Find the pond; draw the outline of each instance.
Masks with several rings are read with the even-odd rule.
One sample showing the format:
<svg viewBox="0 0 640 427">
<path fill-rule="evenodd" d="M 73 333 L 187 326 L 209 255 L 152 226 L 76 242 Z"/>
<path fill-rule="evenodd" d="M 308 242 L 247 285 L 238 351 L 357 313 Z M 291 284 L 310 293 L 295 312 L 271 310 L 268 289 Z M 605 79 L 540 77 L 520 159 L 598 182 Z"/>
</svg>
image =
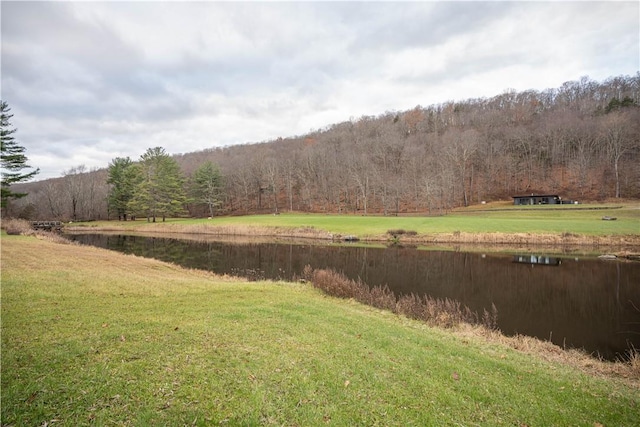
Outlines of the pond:
<svg viewBox="0 0 640 427">
<path fill-rule="evenodd" d="M 207 241 L 124 235 L 84 234 L 67 236 L 82 243 L 171 262 L 190 268 L 205 269 L 218 273 L 242 276 L 252 279 L 277 279 L 290 280 L 299 276 L 306 265 L 316 268 L 330 268 L 354 279 L 359 278 L 370 286 L 387 285 L 397 295 L 413 293 L 457 300 L 475 312 L 491 311 L 492 303 L 497 308 L 499 329 L 506 335 L 523 334 L 551 341 L 566 348 L 580 348 L 606 359 L 614 360 L 632 347 L 640 349 L 640 263 L 601 260 L 593 257 L 526 254 L 482 253 L 393 247 L 385 248 L 292 242 L 268 243 L 261 242 Z"/>
</svg>

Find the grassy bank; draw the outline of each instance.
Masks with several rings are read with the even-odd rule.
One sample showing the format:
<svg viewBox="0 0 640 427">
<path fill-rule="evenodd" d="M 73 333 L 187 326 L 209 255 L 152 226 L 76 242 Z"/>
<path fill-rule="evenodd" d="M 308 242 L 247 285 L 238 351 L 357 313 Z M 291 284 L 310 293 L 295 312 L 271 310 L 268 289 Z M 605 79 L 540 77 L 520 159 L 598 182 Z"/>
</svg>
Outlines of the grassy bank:
<svg viewBox="0 0 640 427">
<path fill-rule="evenodd" d="M 402 241 L 416 243 L 491 243 L 565 245 L 640 245 L 640 204 L 628 204 L 623 206 L 582 205 L 578 208 L 562 207 L 555 208 L 533 206 L 527 209 L 516 209 L 500 205 L 493 208 L 459 210 L 444 216 L 431 217 L 423 216 L 403 216 L 399 217 L 305 214 L 257 215 L 233 217 L 217 217 L 213 219 L 171 219 L 164 223 L 148 224 L 145 219 L 132 222 L 121 222 L 113 221 L 76 224 L 75 228 L 89 228 L 93 230 L 135 230 L 151 232 L 183 232 L 234 235 L 275 235 L 295 237 L 328 238 L 352 235 L 364 240 L 378 241 L 390 239 L 389 230 L 405 230 L 416 234 L 400 236 Z M 616 217 L 615 221 L 602 221 L 603 216 Z"/>
<path fill-rule="evenodd" d="M 616 378 L 614 367 L 597 361 L 582 362 L 584 369 L 522 353 L 470 329 L 441 330 L 348 300 L 329 298 L 307 285 L 269 282 L 251 283 L 180 268 L 164 263 L 82 246 L 59 244 L 22 236 L 2 236 L 2 425 L 282 425 L 580 425 L 631 426 L 637 422 L 640 392 L 637 379 Z"/>
</svg>

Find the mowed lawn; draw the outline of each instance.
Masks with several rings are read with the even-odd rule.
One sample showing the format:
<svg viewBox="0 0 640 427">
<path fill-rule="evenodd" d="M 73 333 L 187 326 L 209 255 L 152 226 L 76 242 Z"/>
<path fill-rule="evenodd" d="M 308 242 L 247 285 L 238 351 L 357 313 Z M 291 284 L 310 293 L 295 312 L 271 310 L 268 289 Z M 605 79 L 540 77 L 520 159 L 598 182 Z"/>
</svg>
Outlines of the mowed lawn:
<svg viewBox="0 0 640 427">
<path fill-rule="evenodd" d="M 287 213 L 276 215 L 223 216 L 210 219 L 168 219 L 166 223 L 159 222 L 153 225 L 159 227 L 167 226 L 175 228 L 206 224 L 212 226 L 241 226 L 262 227 L 309 228 L 330 233 L 362 237 L 383 236 L 390 230 L 414 231 L 422 235 L 462 232 L 473 233 L 493 233 L 572 234 L 593 236 L 640 235 L 640 203 L 628 203 L 623 206 L 590 205 L 562 206 L 553 207 L 549 206 L 516 207 L 503 204 L 483 209 L 479 206 L 457 210 L 444 216 L 375 216 Z M 112 226 L 132 228 L 148 224 L 144 218 L 134 222 L 100 221 L 82 224 L 89 227 Z M 615 221 L 602 221 L 603 216 L 616 217 Z"/>
<path fill-rule="evenodd" d="M 421 234 L 462 232 L 477 233 L 569 233 L 594 235 L 640 234 L 640 209 L 572 210 L 520 210 L 456 212 L 444 216 L 430 217 L 364 216 L 303 214 L 262 215 L 235 217 L 221 217 L 211 221 L 221 225 L 232 224 L 275 226 L 311 227 L 336 233 L 363 236 L 383 235 L 389 230 L 399 229 L 412 230 Z M 602 216 L 612 216 L 618 219 L 614 221 L 603 221 Z"/>
<path fill-rule="evenodd" d="M 2 341 L 2 426 L 161 425 L 325 425 L 444 426 L 467 425 L 546 426 L 637 426 L 640 403 L 640 388 L 622 380 L 588 375 L 576 369 L 515 351 L 478 335 L 464 335 L 437 329 L 350 301 L 326 297 L 308 284 L 247 282 L 90 247 L 60 244 L 28 237 L 2 235 Z"/>
</svg>

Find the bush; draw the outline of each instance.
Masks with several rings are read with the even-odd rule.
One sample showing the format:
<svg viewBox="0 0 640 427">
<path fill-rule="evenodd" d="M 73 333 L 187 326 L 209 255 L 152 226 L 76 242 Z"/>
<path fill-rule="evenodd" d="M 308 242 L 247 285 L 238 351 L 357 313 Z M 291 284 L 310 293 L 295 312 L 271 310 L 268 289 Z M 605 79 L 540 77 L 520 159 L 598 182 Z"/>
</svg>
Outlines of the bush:
<svg viewBox="0 0 640 427">
<path fill-rule="evenodd" d="M 417 231 L 413 230 L 395 229 L 391 229 L 387 231 L 387 234 L 395 238 L 397 238 L 400 236 L 404 235 L 411 236 L 415 236 L 418 234 Z"/>
<path fill-rule="evenodd" d="M 392 230 L 388 230 L 387 233 L 388 234 L 395 237 L 405 234 L 407 232 L 403 229 L 390 229 Z"/>
<path fill-rule="evenodd" d="M 31 227 L 30 222 L 25 220 L 19 219 L 10 219 L 2 221 L 2 229 L 4 229 L 8 235 L 33 235 L 34 231 Z"/>
<path fill-rule="evenodd" d="M 426 295 L 422 296 L 414 294 L 403 295 L 398 298 L 387 286 L 378 286 L 371 288 L 360 280 L 354 281 L 335 271 L 327 269 L 313 269 L 308 265 L 303 269 L 302 278 L 314 286 L 329 295 L 341 298 L 351 298 L 377 308 L 383 309 L 434 325 L 442 327 L 452 327 L 461 323 L 480 324 L 490 329 L 495 329 L 497 322 L 497 309 L 493 304 L 491 312 L 484 310 L 482 316 L 455 300 L 434 298 Z"/>
<path fill-rule="evenodd" d="M 2 229 L 4 229 L 8 235 L 23 235 L 34 236 L 40 239 L 63 244 L 79 244 L 70 240 L 57 233 L 49 231 L 37 230 L 32 229 L 30 221 L 19 219 L 2 220 Z"/>
</svg>

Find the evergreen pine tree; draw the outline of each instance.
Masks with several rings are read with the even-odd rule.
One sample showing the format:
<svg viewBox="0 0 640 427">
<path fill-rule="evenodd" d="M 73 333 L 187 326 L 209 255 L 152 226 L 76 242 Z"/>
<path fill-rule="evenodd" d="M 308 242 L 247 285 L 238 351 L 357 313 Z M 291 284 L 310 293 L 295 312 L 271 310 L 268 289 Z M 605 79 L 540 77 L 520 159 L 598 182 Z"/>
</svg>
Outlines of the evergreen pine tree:
<svg viewBox="0 0 640 427">
<path fill-rule="evenodd" d="M 183 206 L 187 201 L 184 189 L 184 180 L 178 164 L 173 158 L 168 155 L 162 147 L 155 147 L 147 150 L 141 157 L 138 170 L 138 175 L 135 181 L 134 194 L 128 205 L 132 212 L 140 212 L 146 214 L 148 220 L 155 222 L 157 216 L 162 216 L 164 222 L 166 216 L 174 215 L 184 210 Z"/>
<path fill-rule="evenodd" d="M 23 174 L 22 170 L 31 167 L 26 164 L 27 160 L 24 147 L 20 146 L 13 136 L 16 131 L 12 126 L 10 120 L 13 116 L 10 112 L 10 108 L 6 102 L 0 100 L 0 133 L 1 155 L 1 207 L 5 208 L 10 198 L 18 198 L 26 196 L 26 193 L 13 193 L 9 187 L 13 184 L 26 181 L 34 177 L 39 172 L 39 168 Z"/>
<path fill-rule="evenodd" d="M 197 202 L 206 204 L 209 210 L 209 216 L 213 218 L 215 209 L 222 204 L 222 191 L 223 179 L 220 171 L 217 165 L 213 164 L 210 160 L 200 166 L 194 173 L 192 188 L 193 193 Z"/>
<path fill-rule="evenodd" d="M 119 220 L 127 221 L 129 212 L 128 203 L 133 198 L 136 172 L 136 166 L 129 157 L 123 158 L 117 157 L 109 164 L 108 171 L 109 176 L 107 182 L 110 186 L 108 198 L 108 202 L 109 208 L 117 213 Z"/>
</svg>

